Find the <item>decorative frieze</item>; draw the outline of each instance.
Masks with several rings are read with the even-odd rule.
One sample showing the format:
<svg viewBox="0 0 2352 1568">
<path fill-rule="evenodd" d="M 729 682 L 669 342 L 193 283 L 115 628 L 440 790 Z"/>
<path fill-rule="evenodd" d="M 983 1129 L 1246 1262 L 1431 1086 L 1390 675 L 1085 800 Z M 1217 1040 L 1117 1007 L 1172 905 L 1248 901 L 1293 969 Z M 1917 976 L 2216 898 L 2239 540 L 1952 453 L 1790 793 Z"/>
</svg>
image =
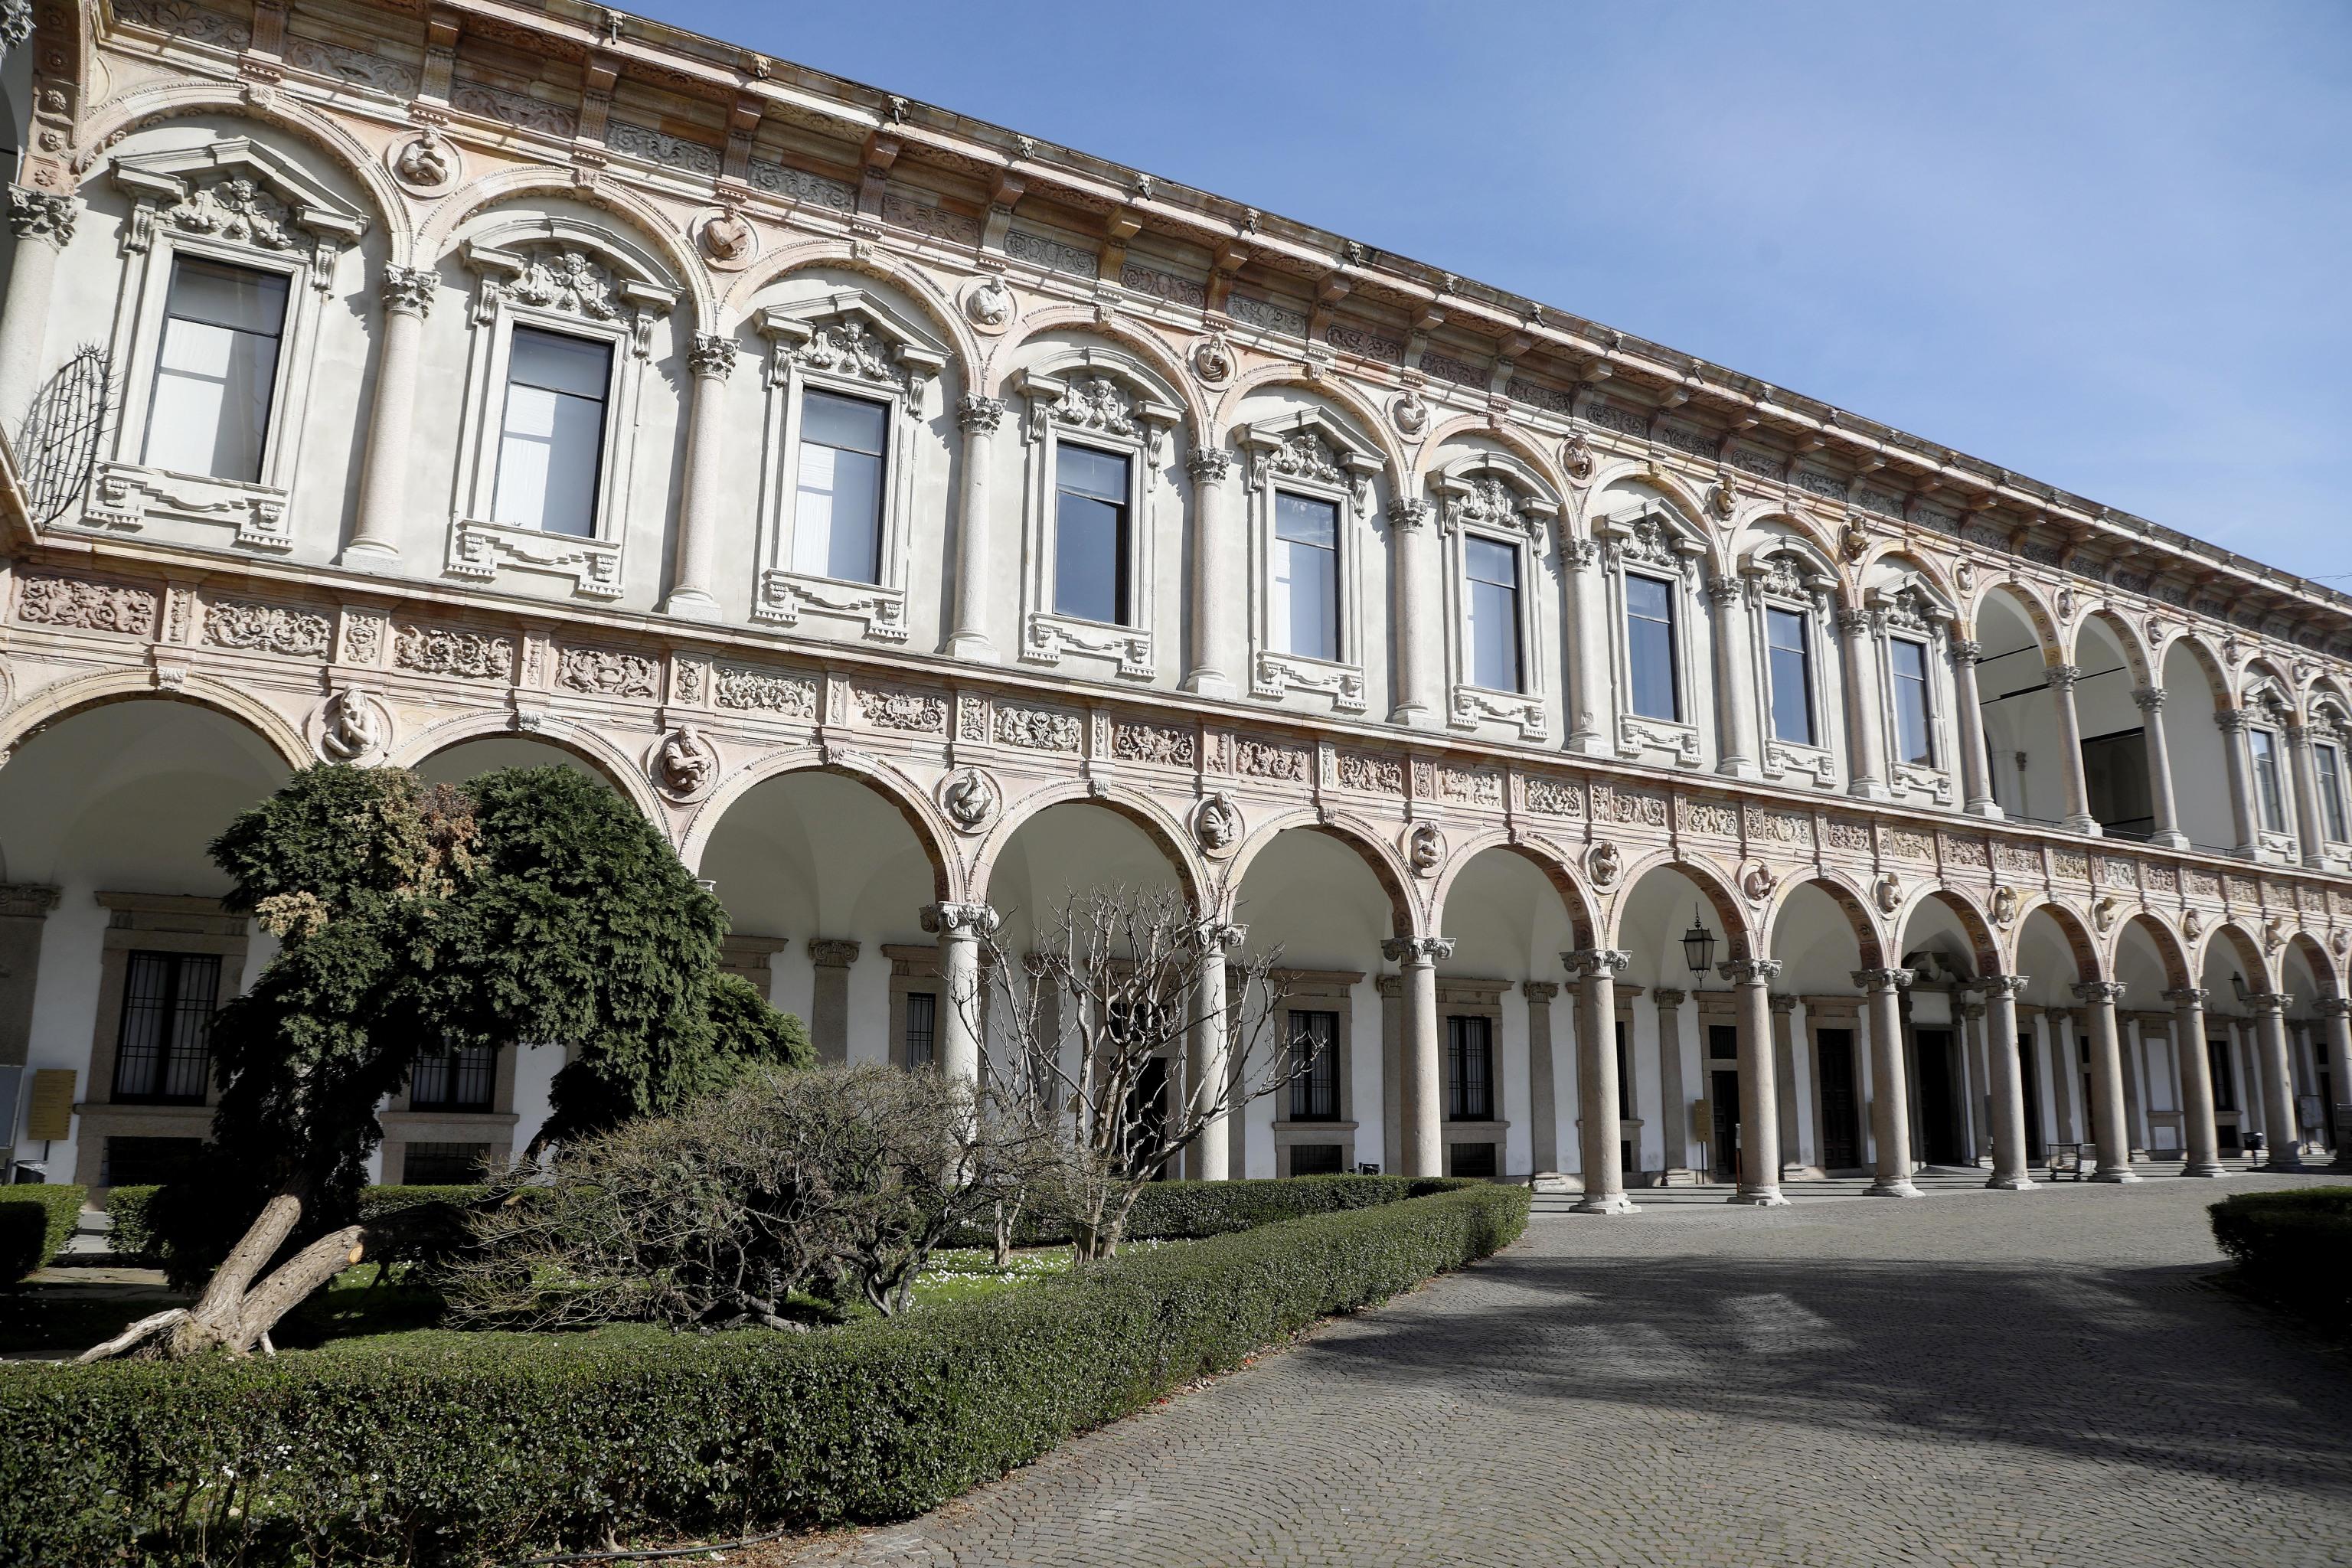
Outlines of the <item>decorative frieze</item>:
<svg viewBox="0 0 2352 1568">
<path fill-rule="evenodd" d="M 1501 775 L 1490 770 L 1443 766 L 1438 770 L 1437 782 L 1439 798 L 1458 803 L 1481 805 L 1500 805 L 1503 798 Z"/>
<path fill-rule="evenodd" d="M 1402 795 L 1404 791 L 1404 769 L 1401 759 L 1360 752 L 1342 751 L 1338 753 L 1335 765 L 1337 782 L 1341 787 L 1360 792 Z"/>
<path fill-rule="evenodd" d="M 1739 837 L 1740 820 L 1738 809 L 1727 804 L 1684 798 L 1678 803 L 1682 831 L 1731 838 Z"/>
<path fill-rule="evenodd" d="M 402 626 L 395 634 L 394 661 L 396 668 L 422 675 L 446 676 L 465 679 L 492 681 L 511 679 L 515 646 L 509 637 L 409 624 Z"/>
<path fill-rule="evenodd" d="M 719 666 L 714 676 L 716 702 L 720 709 L 772 713 L 793 719 L 814 720 L 817 710 L 817 688 L 814 679 L 743 668 Z"/>
<path fill-rule="evenodd" d="M 995 735 L 999 742 L 1029 750 L 1076 754 L 1080 749 L 1084 728 L 1076 715 L 1048 710 L 1000 705 L 995 713 Z"/>
<path fill-rule="evenodd" d="M 203 641 L 207 645 L 244 651 L 266 652 L 289 657 L 326 658 L 331 646 L 331 625 L 326 616 L 281 606 L 231 601 L 215 601 L 205 607 L 203 621 Z"/>
<path fill-rule="evenodd" d="M 1609 782 L 1595 780 L 1591 786 L 1593 820 L 1651 826 L 1664 829 L 1669 823 L 1668 802 L 1663 795 L 1632 789 Z"/>
<path fill-rule="evenodd" d="M 1574 782 L 1545 776 L 1528 778 L 1525 786 L 1526 805 L 1530 811 L 1573 818 L 1581 818 L 1586 815 L 1583 787 Z"/>
<path fill-rule="evenodd" d="M 1191 767 L 1196 760 L 1196 748 L 1193 731 L 1182 727 L 1122 721 L 1114 727 L 1111 755 L 1121 761 L 1149 763 L 1161 765 Z"/>
<path fill-rule="evenodd" d="M 68 629 L 149 637 L 155 629 L 159 606 L 157 594 L 146 588 L 56 576 L 28 575 L 20 580 L 16 614 L 21 622 Z"/>
<path fill-rule="evenodd" d="M 562 650 L 558 659 L 557 679 L 559 685 L 575 691 L 600 696 L 652 700 L 658 696 L 659 664 L 656 659 L 639 655 L 590 648 L 569 647 Z"/>
<path fill-rule="evenodd" d="M 1304 783 L 1310 778 L 1310 754 L 1303 748 L 1253 739 L 1242 739 L 1235 747 L 1235 771 L 1243 776 L 1265 781 Z"/>
<path fill-rule="evenodd" d="M 865 722 L 875 727 L 913 733 L 945 735 L 947 726 L 946 700 L 939 695 L 898 689 L 861 687 L 856 689 L 855 700 Z"/>
</svg>

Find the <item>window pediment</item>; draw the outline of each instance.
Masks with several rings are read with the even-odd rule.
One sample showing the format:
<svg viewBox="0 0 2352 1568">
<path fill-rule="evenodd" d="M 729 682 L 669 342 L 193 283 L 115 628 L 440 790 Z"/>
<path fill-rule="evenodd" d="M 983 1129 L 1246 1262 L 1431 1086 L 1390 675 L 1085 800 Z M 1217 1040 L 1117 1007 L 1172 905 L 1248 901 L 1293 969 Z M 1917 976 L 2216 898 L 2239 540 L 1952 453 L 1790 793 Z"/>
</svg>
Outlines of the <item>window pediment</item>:
<svg viewBox="0 0 2352 1568">
<path fill-rule="evenodd" d="M 1689 574 L 1698 558 L 1706 553 L 1706 546 L 1689 534 L 1676 517 L 1658 506 L 1648 506 L 1601 519 L 1595 528 L 1605 542 L 1612 564 L 1622 568 L 1651 568 L 1682 577 Z"/>
<path fill-rule="evenodd" d="M 1075 356 L 1017 373 L 1014 384 L 1030 402 L 1032 439 L 1042 435 L 1046 425 L 1116 437 L 1143 446 L 1156 458 L 1167 433 L 1180 422 L 1183 411 L 1115 356 L 1087 349 Z"/>
<path fill-rule="evenodd" d="M 1528 492 L 1496 470 L 1440 476 L 1433 485 L 1441 501 L 1444 525 L 1450 531 L 1476 527 L 1521 536 L 1538 549 L 1560 509 L 1547 498 Z"/>
<path fill-rule="evenodd" d="M 1865 600 L 1882 630 L 1935 637 L 1953 619 L 1952 613 L 1915 577 L 1890 587 L 1873 589 Z"/>
<path fill-rule="evenodd" d="M 1235 437 L 1250 459 L 1249 483 L 1255 488 L 1274 479 L 1304 480 L 1345 490 L 1359 510 L 1368 503 L 1371 481 L 1384 465 L 1376 452 L 1341 426 L 1313 410 L 1240 426 Z"/>
<path fill-rule="evenodd" d="M 110 171 L 114 183 L 135 201 L 126 247 L 136 253 L 152 248 L 159 227 L 270 252 L 304 257 L 310 264 L 313 288 L 330 289 L 334 263 L 368 228 L 369 217 L 314 182 L 291 162 L 248 138 L 230 138 L 195 149 L 124 156 Z"/>
<path fill-rule="evenodd" d="M 1835 579 L 1825 567 L 1800 550 L 1781 542 L 1758 549 L 1748 557 L 1741 573 L 1758 595 L 1818 609 L 1835 586 Z"/>
<path fill-rule="evenodd" d="M 476 304 L 476 321 L 485 324 L 494 319 L 502 300 L 623 330 L 638 357 L 647 353 L 652 322 L 667 315 L 677 300 L 677 290 L 609 248 L 552 232 L 549 237 L 502 243 L 467 241 L 461 251 L 466 265 L 482 279 Z"/>
<path fill-rule="evenodd" d="M 757 330 L 778 346 L 771 376 L 782 374 L 788 364 L 846 379 L 900 389 L 918 404 L 927 384 L 940 374 L 948 361 L 947 349 L 883 309 L 861 289 L 843 289 L 809 300 L 761 309 L 756 319 Z"/>
</svg>

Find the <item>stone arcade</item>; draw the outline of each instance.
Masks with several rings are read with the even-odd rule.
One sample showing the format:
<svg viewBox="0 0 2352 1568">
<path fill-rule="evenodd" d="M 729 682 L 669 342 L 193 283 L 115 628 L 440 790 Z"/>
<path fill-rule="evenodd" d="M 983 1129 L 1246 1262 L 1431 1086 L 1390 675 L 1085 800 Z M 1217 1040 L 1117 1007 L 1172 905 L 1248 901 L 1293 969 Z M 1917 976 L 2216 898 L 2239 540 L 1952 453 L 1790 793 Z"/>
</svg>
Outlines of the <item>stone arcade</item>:
<svg viewBox="0 0 2352 1568">
<path fill-rule="evenodd" d="M 1642 1184 L 1722 1179 L 1748 1204 L 1836 1171 L 1901 1195 L 1919 1164 L 1978 1165 L 2016 1188 L 2053 1143 L 2094 1143 L 2101 1180 L 2151 1164 L 2213 1175 L 2259 1131 L 2282 1166 L 2337 1142 L 2325 1111 L 2351 1094 L 2352 838 L 2344 795 L 2352 600 L 2158 526 L 1659 345 L 1076 152 L 569 0 L 45 0 L 1 80 L 22 147 L 0 336 L 0 423 L 17 441 L 0 563 L 0 1069 L 17 1159 L 97 1186 L 151 1179 L 207 1126 L 206 1016 L 267 961 L 268 940 L 222 911 L 205 844 L 232 816 L 312 759 L 409 764 L 438 778 L 545 761 L 593 771 L 663 826 L 731 913 L 729 963 L 809 1020 L 824 1054 L 970 1069 L 977 1048 L 951 997 L 992 926 L 1015 943 L 1074 882 L 1175 883 L 1221 941 L 1282 944 L 1316 1071 L 1200 1143 L 1189 1173 L 1263 1175 L 1352 1167 L 1557 1178 L 1607 1212 Z M 443 1180 L 531 1136 L 556 1052 L 533 1046 L 430 1063 L 385 1113 L 384 1180 Z M 1168 1092 L 1218 1055 L 1202 1039 Z"/>
</svg>

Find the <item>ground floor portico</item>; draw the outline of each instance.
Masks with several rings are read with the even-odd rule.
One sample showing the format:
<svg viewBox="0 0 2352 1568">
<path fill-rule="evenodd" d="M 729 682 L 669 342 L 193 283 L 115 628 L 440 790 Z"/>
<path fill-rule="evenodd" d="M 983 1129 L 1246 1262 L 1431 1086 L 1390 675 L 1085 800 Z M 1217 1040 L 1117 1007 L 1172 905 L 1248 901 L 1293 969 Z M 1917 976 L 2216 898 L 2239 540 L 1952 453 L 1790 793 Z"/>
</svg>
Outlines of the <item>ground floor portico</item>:
<svg viewBox="0 0 2352 1568">
<path fill-rule="evenodd" d="M 925 1518 L 836 1540 L 753 1553 L 754 1563 L 908 1568 L 980 1562 L 1110 1567 L 1209 1563 L 1381 1564 L 1969 1564 L 1988 1568 L 2225 1563 L 2308 1568 L 2352 1561 L 2352 1373 L 2302 1330 L 2200 1281 L 2220 1265 L 2203 1215 L 2215 1184 L 2171 1177 L 2036 1192 L 2031 1226 L 1974 1178 L 1924 1175 L 1927 1202 L 1894 1205 L 1864 1198 L 1864 1180 L 1810 1184 L 1790 1209 L 1747 1214 L 1684 1188 L 1655 1194 L 1637 1226 L 1595 1225 L 1538 1212 L 1523 1242 L 1370 1313 L 1329 1322 L 1294 1348 L 1065 1447 Z M 2321 1179 L 2248 1177 L 2230 1193 Z"/>
</svg>

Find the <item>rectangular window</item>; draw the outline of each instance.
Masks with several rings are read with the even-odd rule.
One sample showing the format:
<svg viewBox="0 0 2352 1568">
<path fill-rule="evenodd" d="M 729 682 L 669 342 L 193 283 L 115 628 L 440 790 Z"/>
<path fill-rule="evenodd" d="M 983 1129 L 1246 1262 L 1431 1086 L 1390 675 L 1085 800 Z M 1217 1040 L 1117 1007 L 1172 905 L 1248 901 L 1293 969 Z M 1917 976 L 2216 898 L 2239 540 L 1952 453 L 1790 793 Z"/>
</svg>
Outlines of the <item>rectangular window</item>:
<svg viewBox="0 0 2352 1568">
<path fill-rule="evenodd" d="M 489 1143 L 410 1142 L 404 1145 L 403 1184 L 415 1186 L 471 1184 L 482 1180 L 491 1154 Z"/>
<path fill-rule="evenodd" d="M 209 1025 L 218 996 L 222 960 L 215 955 L 137 952 L 129 953 L 112 1096 L 116 1102 L 201 1104 L 205 1097 L 209 1068 Z"/>
<path fill-rule="evenodd" d="M 1624 580 L 1627 608 L 1627 643 L 1633 712 L 1642 716 L 1676 721 L 1681 720 L 1676 659 L 1674 588 L 1664 581 L 1629 574 Z"/>
<path fill-rule="evenodd" d="M 1935 762 L 1926 645 L 1898 638 L 1889 642 L 1890 665 L 1893 670 L 1895 754 L 1898 761 L 1931 766 Z"/>
<path fill-rule="evenodd" d="M 1302 1071 L 1291 1081 L 1290 1121 L 1337 1121 L 1340 1117 L 1337 1047 L 1338 1015 L 1333 1011 L 1290 1010 L 1288 1017 L 1293 1051 Z"/>
<path fill-rule="evenodd" d="M 2284 832 L 2284 819 L 2276 735 L 2269 731 L 2257 728 L 2248 731 L 2263 827 L 2272 832 Z"/>
<path fill-rule="evenodd" d="M 475 1111 L 489 1111 L 493 1105 L 497 1048 L 490 1046 L 471 1046 L 419 1058 L 412 1072 L 410 1100 L 413 1108 Z"/>
<path fill-rule="evenodd" d="M 1294 1144 L 1289 1147 L 1289 1174 L 1295 1176 L 1342 1174 L 1344 1171 L 1342 1161 L 1343 1146 L 1336 1143 L 1323 1144 Z"/>
<path fill-rule="evenodd" d="M 888 409 L 883 405 L 811 390 L 803 396 L 791 569 L 799 574 L 866 583 L 877 582 Z"/>
<path fill-rule="evenodd" d="M 1448 1017 L 1447 1098 L 1448 1120 L 1479 1121 L 1494 1119 L 1492 1020 L 1483 1016 L 1456 1016 Z"/>
<path fill-rule="evenodd" d="M 1521 689 L 1518 552 L 1514 546 L 1473 536 L 1465 540 L 1470 677 L 1473 683 L 1486 689 L 1517 692 Z"/>
<path fill-rule="evenodd" d="M 1270 637 L 1278 651 L 1329 661 L 1339 658 L 1337 550 L 1339 510 L 1337 503 L 1278 491 L 1276 496 L 1276 535 L 1273 552 L 1270 616 Z"/>
<path fill-rule="evenodd" d="M 575 537 L 593 537 L 612 356 L 611 344 L 519 326 L 511 333 L 492 520 L 499 524 Z"/>
<path fill-rule="evenodd" d="M 2314 756 L 2326 838 L 2341 843 L 2347 839 L 2345 801 L 2343 792 L 2341 761 L 2336 747 L 2326 744 L 2314 744 Z"/>
<path fill-rule="evenodd" d="M 1490 1142 L 1449 1144 L 1450 1173 L 1456 1178 L 1493 1178 L 1497 1173 L 1496 1160 L 1496 1145 Z"/>
<path fill-rule="evenodd" d="M 183 257 L 173 260 L 145 442 L 144 462 L 175 472 L 247 482 L 259 479 L 289 290 L 286 276 Z"/>
<path fill-rule="evenodd" d="M 1129 624 L 1130 614 L 1129 466 L 1126 458 L 1066 443 L 1057 447 L 1055 608 L 1057 614 L 1108 623 Z"/>
<path fill-rule="evenodd" d="M 904 1049 L 906 1066 L 910 1068 L 929 1068 L 936 1063 L 937 993 L 909 993 L 906 995 Z"/>
<path fill-rule="evenodd" d="M 1766 614 L 1769 693 L 1773 736 L 1780 741 L 1806 745 L 1817 744 L 1810 673 L 1808 616 L 1802 612 L 1767 607 Z"/>
</svg>

